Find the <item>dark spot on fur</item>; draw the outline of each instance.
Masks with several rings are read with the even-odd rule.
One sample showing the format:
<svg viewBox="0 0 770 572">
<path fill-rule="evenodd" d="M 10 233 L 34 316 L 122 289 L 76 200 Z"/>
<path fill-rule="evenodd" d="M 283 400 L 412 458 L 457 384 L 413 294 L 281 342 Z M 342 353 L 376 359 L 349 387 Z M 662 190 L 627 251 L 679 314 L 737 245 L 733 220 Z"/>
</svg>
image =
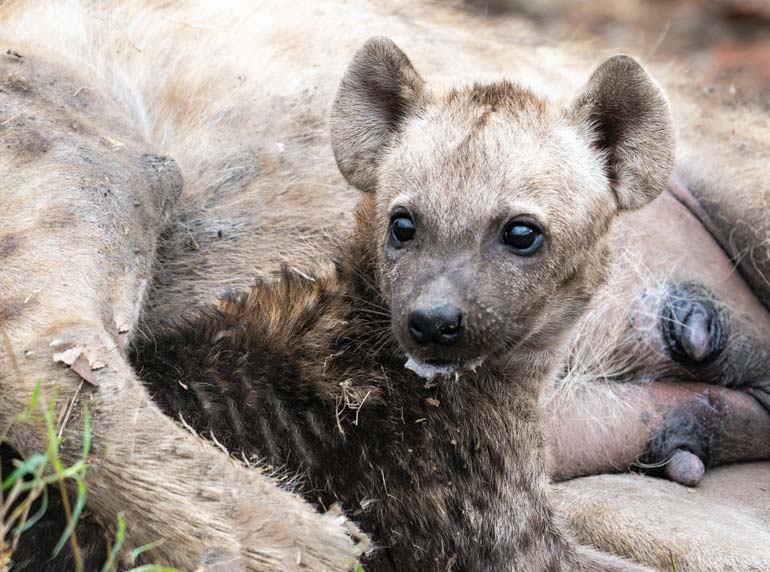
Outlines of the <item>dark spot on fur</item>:
<svg viewBox="0 0 770 572">
<path fill-rule="evenodd" d="M 12 234 L 8 234 L 0 237 L 0 259 L 9 257 L 17 251 L 22 241 L 21 237 L 18 235 Z"/>
<path fill-rule="evenodd" d="M 12 301 L 0 301 L 0 322 L 10 322 L 21 315 L 25 306 L 22 302 Z"/>
<path fill-rule="evenodd" d="M 240 192 L 252 181 L 260 175 L 258 162 L 250 162 L 236 166 L 231 166 L 228 170 L 228 175 L 221 180 L 216 186 L 214 190 L 218 195 L 233 191 Z"/>
<path fill-rule="evenodd" d="M 167 157 L 148 153 L 142 155 L 141 160 L 144 166 L 153 170 L 154 172 L 159 173 L 173 166 L 174 162 L 171 158 Z"/>
<path fill-rule="evenodd" d="M 7 75 L 0 80 L 2 87 L 10 92 L 26 95 L 30 93 L 30 85 L 27 79 L 21 75 Z"/>
<path fill-rule="evenodd" d="M 6 147 L 12 154 L 19 163 L 25 163 L 33 160 L 49 151 L 51 147 L 51 137 L 48 135 L 36 129 L 28 128 L 22 128 L 11 136 L 6 145 Z"/>
<path fill-rule="evenodd" d="M 38 230 L 43 231 L 61 231 L 62 228 L 71 227 L 81 224 L 82 218 L 74 209 L 61 206 L 54 206 L 46 211 L 40 218 L 38 224 Z"/>
<path fill-rule="evenodd" d="M 93 128 L 92 128 L 85 123 L 74 118 L 67 118 L 65 125 L 67 130 L 74 134 L 80 135 L 91 136 L 95 136 L 96 134 Z"/>
</svg>

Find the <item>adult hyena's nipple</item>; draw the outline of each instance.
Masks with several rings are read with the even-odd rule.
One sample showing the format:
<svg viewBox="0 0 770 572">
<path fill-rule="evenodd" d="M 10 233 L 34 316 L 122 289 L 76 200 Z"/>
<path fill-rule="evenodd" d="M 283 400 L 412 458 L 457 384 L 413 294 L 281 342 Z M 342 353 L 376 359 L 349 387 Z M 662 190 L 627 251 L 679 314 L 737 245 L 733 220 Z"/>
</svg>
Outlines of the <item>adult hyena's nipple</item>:
<svg viewBox="0 0 770 572">
<path fill-rule="evenodd" d="M 673 361 L 686 365 L 705 365 L 714 361 L 724 350 L 727 343 L 729 324 L 724 311 L 715 302 L 715 297 L 703 287 L 693 283 L 686 282 L 671 286 L 661 312 L 661 331 L 664 344 Z"/>
</svg>

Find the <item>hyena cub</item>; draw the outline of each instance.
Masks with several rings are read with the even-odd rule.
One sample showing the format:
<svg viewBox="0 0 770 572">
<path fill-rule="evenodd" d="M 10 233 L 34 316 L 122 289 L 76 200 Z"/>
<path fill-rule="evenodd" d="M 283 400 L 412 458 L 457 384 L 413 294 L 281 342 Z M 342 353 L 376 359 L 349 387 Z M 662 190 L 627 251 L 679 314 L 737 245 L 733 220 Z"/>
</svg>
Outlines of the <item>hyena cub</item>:
<svg viewBox="0 0 770 572">
<path fill-rule="evenodd" d="M 377 547 L 364 563 L 367 570 L 542 571 L 642 570 L 636 565 L 574 545 L 557 523 L 549 501 L 538 398 L 541 387 L 559 366 L 566 336 L 605 277 L 609 264 L 608 230 L 617 212 L 642 206 L 664 189 L 672 169 L 673 139 L 667 100 L 642 68 L 630 57 L 618 56 L 603 62 L 571 104 L 555 104 L 509 82 L 456 89 L 440 96 L 430 92 L 405 55 L 388 39 L 371 39 L 356 54 L 341 83 L 332 113 L 332 144 L 339 167 L 348 181 L 364 192 L 353 236 L 340 248 L 333 270 L 310 277 L 289 271 L 187 321 L 170 324 L 161 335 L 136 348 L 133 362 L 166 413 L 213 437 L 231 451 L 261 458 L 269 465 L 301 476 L 304 498 L 324 508 L 339 502 L 372 536 Z"/>
</svg>

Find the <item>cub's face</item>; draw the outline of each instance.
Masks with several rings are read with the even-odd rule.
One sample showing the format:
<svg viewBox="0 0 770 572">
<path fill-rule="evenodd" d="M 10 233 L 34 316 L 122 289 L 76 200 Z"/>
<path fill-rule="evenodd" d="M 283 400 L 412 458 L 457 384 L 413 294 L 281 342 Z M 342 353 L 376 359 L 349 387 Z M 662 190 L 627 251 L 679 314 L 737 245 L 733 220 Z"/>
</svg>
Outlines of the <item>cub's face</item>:
<svg viewBox="0 0 770 572">
<path fill-rule="evenodd" d="M 404 54 L 386 39 L 370 40 L 354 59 L 342 83 L 332 115 L 332 142 L 341 171 L 351 183 L 374 195 L 373 235 L 381 290 L 390 303 L 392 331 L 408 358 L 407 366 L 427 377 L 475 368 L 486 360 L 503 360 L 514 351 L 543 351 L 559 344 L 609 270 L 608 228 L 618 210 L 642 206 L 664 188 L 671 169 L 673 143 L 666 101 L 644 71 L 628 57 L 615 58 L 602 65 L 569 108 L 558 107 L 506 82 L 454 91 L 440 98 L 429 93 Z"/>
<path fill-rule="evenodd" d="M 617 209 L 600 157 L 592 148 L 592 141 L 566 118 L 562 110 L 552 109 L 528 92 L 505 85 L 458 92 L 428 105 L 421 114 L 408 120 L 378 164 L 375 209 L 381 287 L 390 300 L 393 333 L 416 366 L 451 370 L 505 354 L 521 346 L 537 349 L 554 345 L 582 311 L 591 294 L 603 280 L 608 266 L 606 233 Z"/>
</svg>

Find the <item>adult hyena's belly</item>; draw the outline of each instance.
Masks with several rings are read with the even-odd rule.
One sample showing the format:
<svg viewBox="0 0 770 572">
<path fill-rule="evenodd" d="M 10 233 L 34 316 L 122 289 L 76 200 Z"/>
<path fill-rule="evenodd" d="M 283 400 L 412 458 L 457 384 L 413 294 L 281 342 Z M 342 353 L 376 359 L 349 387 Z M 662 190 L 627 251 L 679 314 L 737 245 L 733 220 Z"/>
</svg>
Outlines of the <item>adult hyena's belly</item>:
<svg viewBox="0 0 770 572">
<path fill-rule="evenodd" d="M 743 279 L 733 263 L 694 215 L 671 192 L 662 196 L 648 207 L 621 219 L 616 230 L 616 264 L 607 288 L 598 298 L 596 309 L 586 324 L 588 337 L 603 342 L 623 355 L 613 355 L 607 366 L 634 371 L 639 379 L 678 380 L 688 379 L 732 387 L 753 385 L 770 373 L 770 315 Z"/>
<path fill-rule="evenodd" d="M 681 203 L 682 187 L 655 200 L 650 206 L 619 221 L 616 231 L 616 263 L 607 287 L 597 295 L 595 308 L 583 323 L 562 381 L 544 400 L 554 454 L 553 474 L 557 479 L 625 469 L 634 464 L 686 484 L 697 484 L 707 465 L 744 460 L 770 458 L 770 417 L 767 412 L 770 381 L 770 315 L 743 279 L 732 262 L 693 213 Z"/>
</svg>

